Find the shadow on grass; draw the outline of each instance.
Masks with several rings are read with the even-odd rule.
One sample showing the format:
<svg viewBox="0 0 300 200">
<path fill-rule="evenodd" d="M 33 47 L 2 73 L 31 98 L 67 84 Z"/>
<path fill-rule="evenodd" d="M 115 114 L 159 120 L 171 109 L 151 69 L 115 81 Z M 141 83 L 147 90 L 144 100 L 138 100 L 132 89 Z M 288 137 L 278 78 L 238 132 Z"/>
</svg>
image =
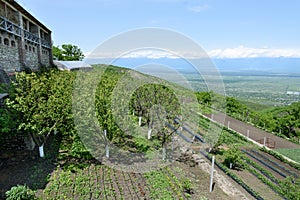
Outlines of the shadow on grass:
<svg viewBox="0 0 300 200">
<path fill-rule="evenodd" d="M 20 151 L 16 150 L 2 150 L 0 153 L 0 199 L 4 199 L 6 190 L 7 192 L 12 187 L 18 185 L 23 185 L 25 184 L 34 190 L 44 189 L 47 183 L 52 171 L 56 168 L 57 163 L 56 162 L 59 153 L 59 149 L 62 137 L 59 134 L 55 136 L 51 135 L 47 140 L 45 147 L 45 158 L 40 158 L 38 154 L 38 146 L 32 151 L 24 150 Z"/>
</svg>

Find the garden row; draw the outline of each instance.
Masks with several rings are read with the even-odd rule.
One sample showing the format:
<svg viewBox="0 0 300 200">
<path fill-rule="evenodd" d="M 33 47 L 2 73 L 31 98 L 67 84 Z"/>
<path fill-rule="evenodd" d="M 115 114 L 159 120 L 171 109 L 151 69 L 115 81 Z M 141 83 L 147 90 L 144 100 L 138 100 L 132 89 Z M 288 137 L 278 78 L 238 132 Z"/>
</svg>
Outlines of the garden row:
<svg viewBox="0 0 300 200">
<path fill-rule="evenodd" d="M 73 172 L 59 168 L 56 169 L 52 174 L 49 182 L 41 197 L 44 199 L 179 199 L 184 199 L 192 197 L 193 183 L 181 172 L 180 177 L 178 174 L 175 167 L 167 167 L 160 170 L 148 172 L 144 174 L 119 171 L 103 165 L 91 165 L 82 169 L 77 169 Z"/>
</svg>

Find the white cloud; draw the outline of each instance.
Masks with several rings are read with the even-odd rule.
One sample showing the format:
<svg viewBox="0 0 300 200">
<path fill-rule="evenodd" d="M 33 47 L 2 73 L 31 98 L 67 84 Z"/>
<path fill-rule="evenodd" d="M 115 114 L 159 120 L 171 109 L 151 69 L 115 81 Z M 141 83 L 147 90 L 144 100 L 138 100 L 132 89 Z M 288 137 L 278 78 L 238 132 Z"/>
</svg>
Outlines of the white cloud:
<svg viewBox="0 0 300 200">
<path fill-rule="evenodd" d="M 143 49 L 141 50 L 135 50 L 131 52 L 123 53 L 125 52 L 98 52 L 96 51 L 88 54 L 84 54 L 89 58 L 121 58 L 119 57 L 126 58 L 148 58 L 152 59 L 167 58 L 173 59 L 180 58 L 180 57 L 189 59 L 200 58 L 207 58 L 208 56 L 206 52 L 202 51 L 203 52 L 186 51 L 170 52 L 161 50 Z"/>
<path fill-rule="evenodd" d="M 213 58 L 249 58 L 268 57 L 274 58 L 277 57 L 300 57 L 300 49 L 281 49 L 261 48 L 251 48 L 243 46 L 241 46 L 234 48 L 218 49 L 212 50 L 208 52 L 208 55 Z"/>
<path fill-rule="evenodd" d="M 96 51 L 85 55 L 90 58 L 120 58 L 118 57 L 127 58 L 148 58 L 152 59 L 167 58 L 178 58 L 178 56 L 168 52 L 157 50 L 133 50 L 135 51 L 125 53 L 124 55 L 124 52 L 98 52 Z"/>
<path fill-rule="evenodd" d="M 135 51 L 130 53 L 123 56 L 121 57 L 126 58 L 149 58 L 153 59 L 166 58 L 178 58 L 177 56 L 167 52 L 162 51 L 150 50 L 144 50 L 140 51 Z"/>
<path fill-rule="evenodd" d="M 267 57 L 272 58 L 281 57 L 296 58 L 300 58 L 300 49 L 274 49 L 266 47 L 260 48 L 252 48 L 243 46 L 239 46 L 234 48 L 216 49 L 207 52 L 208 56 L 212 58 L 254 58 Z M 148 58 L 152 59 L 167 58 L 173 58 L 171 59 L 179 58 L 179 56 L 190 59 L 207 57 L 206 53 L 204 52 L 183 51 L 173 53 L 165 51 L 152 49 L 144 49 L 142 50 L 135 50 L 131 52 L 123 53 L 125 52 L 96 52 L 98 51 L 92 52 L 85 52 L 86 57 L 91 58 L 116 58 L 121 56 L 123 58 Z"/>
<path fill-rule="evenodd" d="M 189 9 L 190 11 L 198 13 L 209 9 L 211 7 L 208 5 L 199 5 L 195 6 L 192 6 L 188 7 L 188 11 Z"/>
</svg>

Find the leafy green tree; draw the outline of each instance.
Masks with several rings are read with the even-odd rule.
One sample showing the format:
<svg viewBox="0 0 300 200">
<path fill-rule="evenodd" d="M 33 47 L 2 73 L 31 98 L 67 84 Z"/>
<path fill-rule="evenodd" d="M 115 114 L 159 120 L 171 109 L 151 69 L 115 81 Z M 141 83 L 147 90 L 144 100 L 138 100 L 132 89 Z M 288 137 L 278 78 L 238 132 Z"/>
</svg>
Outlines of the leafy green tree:
<svg viewBox="0 0 300 200">
<path fill-rule="evenodd" d="M 205 141 L 209 146 L 209 152 L 216 152 L 218 150 L 219 146 L 223 144 L 225 141 L 226 137 L 223 132 L 220 134 L 219 135 L 218 131 L 211 131 L 205 135 Z M 212 124 L 211 125 L 210 129 L 216 129 L 216 125 Z"/>
<path fill-rule="evenodd" d="M 11 130 L 16 130 L 18 126 L 19 118 L 19 113 L 16 111 L 12 109 L 6 108 L 0 108 L 0 138 L 5 135 L 13 132 L 15 132 Z"/>
<path fill-rule="evenodd" d="M 137 111 L 139 113 L 139 117 L 143 117 L 145 120 L 148 127 L 148 139 L 151 139 L 152 129 L 155 133 L 156 137 L 160 140 L 162 144 L 163 154 L 163 159 L 165 159 L 165 154 L 166 146 L 165 146 L 180 125 L 173 121 L 175 118 L 180 115 L 180 105 L 178 100 L 175 95 L 170 88 L 164 85 L 160 84 L 145 84 L 137 89 L 132 96 L 131 103 L 132 109 Z"/>
<path fill-rule="evenodd" d="M 225 152 L 224 157 L 225 157 L 224 164 L 228 166 L 230 166 L 231 163 L 232 165 L 232 167 L 235 168 L 244 168 L 244 163 L 242 159 L 242 154 L 240 150 L 239 151 L 238 147 L 234 146 L 232 147 Z"/>
<path fill-rule="evenodd" d="M 54 60 L 63 60 L 64 59 L 63 56 L 62 49 L 59 48 L 59 46 L 53 46 L 52 48 L 52 52 Z"/>
<path fill-rule="evenodd" d="M 35 73 L 27 74 L 23 72 L 16 75 L 16 80 L 14 84 L 15 90 L 15 96 L 12 100 L 8 101 L 8 106 L 20 112 L 22 116 L 22 120 L 19 126 L 19 128 L 30 134 L 35 143 L 40 147 L 40 156 L 43 157 L 43 147 L 48 136 L 55 130 L 59 130 L 61 131 L 69 129 L 72 127 L 72 115 L 71 111 L 72 107 L 71 99 L 72 89 L 72 83 L 75 77 L 72 72 L 60 71 L 55 70 L 39 74 Z"/>
<path fill-rule="evenodd" d="M 70 44 L 63 44 L 61 49 L 59 46 L 53 46 L 53 57 L 58 60 L 67 61 L 78 61 L 83 60 L 84 56 L 83 52 L 81 50 L 78 46 Z"/>
<path fill-rule="evenodd" d="M 274 109 L 265 114 L 267 114 L 273 117 L 274 125 L 274 130 L 278 132 L 280 132 L 290 138 L 296 137 L 300 137 L 300 102 L 296 102 L 292 104 L 291 105 Z"/>
<path fill-rule="evenodd" d="M 208 92 L 197 92 L 196 95 L 198 102 L 202 104 L 207 104 L 205 105 L 211 106 L 212 97 L 213 93 L 212 91 Z"/>
</svg>

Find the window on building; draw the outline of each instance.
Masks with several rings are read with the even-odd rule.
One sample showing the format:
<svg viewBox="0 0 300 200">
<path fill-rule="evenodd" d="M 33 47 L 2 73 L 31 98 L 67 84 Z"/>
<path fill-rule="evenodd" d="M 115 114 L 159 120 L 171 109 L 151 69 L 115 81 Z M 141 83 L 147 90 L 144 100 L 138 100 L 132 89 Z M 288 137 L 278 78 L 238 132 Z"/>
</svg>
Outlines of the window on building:
<svg viewBox="0 0 300 200">
<path fill-rule="evenodd" d="M 29 51 L 33 50 L 32 49 L 31 45 L 30 47 L 29 45 Z"/>
<path fill-rule="evenodd" d="M 7 38 L 4 39 L 4 44 L 8 46 L 9 46 L 9 39 Z"/>
<path fill-rule="evenodd" d="M 35 52 L 35 47 L 32 47 L 32 51 Z"/>
<path fill-rule="evenodd" d="M 25 50 L 28 50 L 28 45 L 25 44 Z"/>
<path fill-rule="evenodd" d="M 11 42 L 11 46 L 14 47 L 16 46 L 16 43 L 13 39 Z"/>
<path fill-rule="evenodd" d="M 2 37 L 0 37 L 0 44 L 2 44 Z"/>
</svg>

